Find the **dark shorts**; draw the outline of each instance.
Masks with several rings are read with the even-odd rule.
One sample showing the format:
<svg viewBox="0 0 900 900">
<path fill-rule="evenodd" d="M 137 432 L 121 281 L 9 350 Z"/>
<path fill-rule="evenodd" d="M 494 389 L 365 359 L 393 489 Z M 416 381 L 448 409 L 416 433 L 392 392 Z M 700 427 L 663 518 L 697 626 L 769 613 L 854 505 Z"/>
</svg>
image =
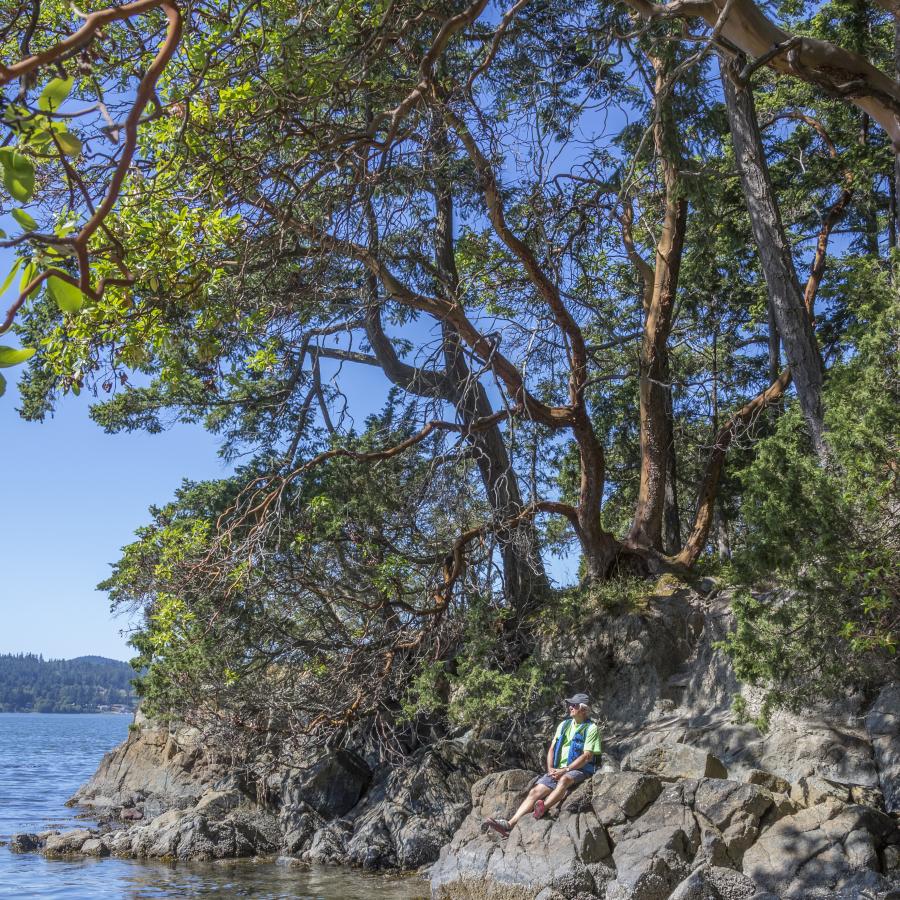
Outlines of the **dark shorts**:
<svg viewBox="0 0 900 900">
<path fill-rule="evenodd" d="M 578 784 L 587 779 L 587 775 L 584 771 L 576 769 L 569 772 L 568 777 L 573 786 Z M 559 781 L 548 774 L 546 774 L 538 780 L 536 784 L 545 786 L 551 789 L 557 788 Z"/>
</svg>

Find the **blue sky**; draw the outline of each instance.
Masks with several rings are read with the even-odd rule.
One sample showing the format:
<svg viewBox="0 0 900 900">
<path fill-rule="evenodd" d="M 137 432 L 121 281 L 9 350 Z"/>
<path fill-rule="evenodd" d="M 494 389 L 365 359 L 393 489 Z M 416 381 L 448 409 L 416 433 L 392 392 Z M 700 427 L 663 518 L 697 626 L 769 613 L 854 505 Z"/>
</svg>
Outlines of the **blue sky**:
<svg viewBox="0 0 900 900">
<path fill-rule="evenodd" d="M 3 514 L 0 518 L 0 653 L 28 651 L 62 659 L 92 653 L 126 660 L 132 655 L 121 632 L 128 627 L 127 619 L 111 617 L 106 595 L 95 590 L 137 527 L 147 521 L 147 506 L 168 500 L 183 478 L 221 477 L 229 471 L 218 457 L 216 439 L 198 427 L 182 425 L 160 435 L 134 434 L 107 435 L 88 418 L 90 395 L 64 397 L 55 415 L 41 424 L 25 422 L 18 416 L 17 369 L 4 369 L 9 383 L 6 395 L 0 399 L 0 465 Z M 9 251 L 0 251 L 0 281 L 11 267 L 12 257 Z M 0 298 L 3 312 L 15 298 L 14 288 Z M 0 335 L 1 344 L 17 345 L 14 335 Z"/>
<path fill-rule="evenodd" d="M 167 500 L 184 477 L 198 478 L 222 476 L 227 470 L 217 456 L 215 439 L 197 427 L 181 426 L 160 435 L 133 434 L 107 435 L 88 418 L 89 396 L 64 398 L 56 415 L 42 424 L 23 422 L 14 411 L 19 399 L 12 383 L 0 403 L 0 469 L 4 473 L 2 494 L 4 514 L 0 520 L 0 624 L 0 652 L 29 651 L 63 659 L 91 653 L 127 660 L 131 653 L 121 632 L 128 621 L 110 616 L 107 597 L 94 589 L 138 526 L 147 521 L 147 506 Z"/>
</svg>

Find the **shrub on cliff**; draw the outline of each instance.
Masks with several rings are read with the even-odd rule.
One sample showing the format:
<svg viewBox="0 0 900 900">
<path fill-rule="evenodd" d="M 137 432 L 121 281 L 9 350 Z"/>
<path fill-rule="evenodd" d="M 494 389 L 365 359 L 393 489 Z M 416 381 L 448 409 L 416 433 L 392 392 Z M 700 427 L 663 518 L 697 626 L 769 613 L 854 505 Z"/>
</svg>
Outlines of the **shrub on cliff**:
<svg viewBox="0 0 900 900">
<path fill-rule="evenodd" d="M 828 435 L 835 456 L 831 467 L 823 469 L 812 456 L 797 407 L 791 405 L 779 419 L 772 435 L 759 443 L 755 458 L 742 473 L 741 537 L 733 571 L 743 586 L 766 585 L 773 589 L 765 597 L 745 591 L 736 601 L 737 629 L 727 643 L 741 679 L 769 686 L 769 704 L 800 705 L 808 700 L 876 682 L 896 672 L 900 621 L 900 577 L 896 564 L 900 547 L 900 507 L 897 500 L 897 439 L 900 432 L 900 398 L 897 380 L 893 291 L 885 271 L 869 265 L 867 297 L 859 297 L 855 320 L 847 330 L 853 345 L 835 348 L 844 355 L 832 368 L 826 394 Z"/>
</svg>

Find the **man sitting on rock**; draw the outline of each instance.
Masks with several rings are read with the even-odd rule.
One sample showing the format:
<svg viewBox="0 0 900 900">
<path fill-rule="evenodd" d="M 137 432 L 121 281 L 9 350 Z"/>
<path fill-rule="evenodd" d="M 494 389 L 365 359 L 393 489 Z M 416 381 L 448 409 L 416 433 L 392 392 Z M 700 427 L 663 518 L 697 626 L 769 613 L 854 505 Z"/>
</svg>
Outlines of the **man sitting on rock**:
<svg viewBox="0 0 900 900">
<path fill-rule="evenodd" d="M 529 813 L 538 820 L 551 808 L 563 799 L 569 790 L 592 775 L 601 755 L 601 742 L 597 726 L 589 718 L 590 697 L 584 693 L 578 693 L 564 701 L 570 714 L 558 726 L 548 750 L 546 762 L 547 774 L 539 778 L 510 820 L 495 818 L 487 818 L 481 827 L 483 831 L 491 828 L 506 838 L 519 820 Z"/>
</svg>

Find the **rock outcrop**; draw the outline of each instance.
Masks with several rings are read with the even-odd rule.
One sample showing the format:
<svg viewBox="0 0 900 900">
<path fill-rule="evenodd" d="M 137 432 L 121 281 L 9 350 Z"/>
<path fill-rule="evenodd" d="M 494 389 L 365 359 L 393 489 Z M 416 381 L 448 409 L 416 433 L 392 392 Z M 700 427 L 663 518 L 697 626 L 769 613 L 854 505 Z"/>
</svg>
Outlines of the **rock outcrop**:
<svg viewBox="0 0 900 900">
<path fill-rule="evenodd" d="M 390 868 L 415 869 L 434 860 L 470 810 L 471 785 L 506 759 L 504 748 L 495 742 L 468 738 L 441 741 L 414 754 L 402 764 L 373 772 L 362 758 L 344 749 L 327 753 L 307 767 L 285 766 L 267 777 L 261 791 L 248 791 L 235 775 L 204 753 L 198 743 L 184 744 L 192 732 L 172 734 L 145 725 L 134 729 L 125 743 L 105 757 L 95 776 L 72 799 L 101 817 L 102 828 L 16 836 L 11 847 L 16 852 L 39 851 L 51 856 L 80 855 L 197 860 L 280 854 L 306 862 L 351 864 L 370 869 Z"/>
<path fill-rule="evenodd" d="M 227 765 L 213 760 L 207 752 L 196 729 L 185 727 L 175 729 L 149 724 L 139 711 L 126 741 L 104 756 L 95 774 L 69 801 L 69 805 L 90 809 L 99 814 L 119 814 L 131 809 L 124 817 L 133 819 L 138 812 L 141 818 L 151 818 L 173 808 L 188 808 L 194 806 L 204 794 L 212 790 L 232 789 L 237 780 Z"/>
<path fill-rule="evenodd" d="M 600 773 L 568 798 L 560 816 L 539 823 L 523 822 L 506 845 L 477 832 L 481 814 L 509 810 L 541 762 L 559 712 L 538 716 L 512 735 L 506 722 L 460 737 L 437 739 L 398 762 L 346 750 L 310 752 L 302 765 L 270 762 L 240 776 L 227 760 L 210 755 L 196 729 L 156 727 L 138 718 L 128 740 L 105 757 L 96 774 L 71 800 L 100 817 L 102 826 L 86 835 L 17 835 L 9 846 L 16 852 L 206 859 L 277 853 L 305 862 L 414 869 L 436 861 L 436 891 L 471 891 L 452 896 L 532 897 L 539 886 L 544 900 L 567 896 L 714 898 L 744 896 L 751 884 L 776 896 L 804 890 L 866 891 L 900 866 L 900 851 L 882 813 L 900 813 L 900 684 L 888 684 L 867 710 L 859 698 L 803 715 L 777 713 L 766 733 L 735 719 L 730 706 L 737 695 L 752 712 L 755 693 L 739 684 L 719 643 L 733 625 L 727 595 L 709 591 L 706 596 L 669 582 L 642 610 L 615 616 L 603 611 L 579 621 L 578 633 L 547 639 L 540 652 L 564 668 L 569 684 L 591 689 L 605 745 Z M 813 848 L 811 860 L 784 861 L 782 875 L 758 878 L 759 872 L 786 851 L 795 832 L 805 836 L 794 845 Z M 809 861 L 822 856 L 834 874 L 824 875 Z"/>
<path fill-rule="evenodd" d="M 682 778 L 666 783 L 654 773 L 598 773 L 542 819 L 523 818 L 507 839 L 481 826 L 485 816 L 505 815 L 518 804 L 534 777 L 532 772 L 512 770 L 485 777 L 472 787 L 472 811 L 431 869 L 432 898 L 441 900 L 585 900 L 591 896 L 611 900 L 699 900 L 783 898 L 889 898 L 900 886 L 891 868 L 900 848 L 900 830 L 890 817 L 871 808 L 819 797 L 806 808 L 762 785 L 719 778 Z"/>
<path fill-rule="evenodd" d="M 505 755 L 503 747 L 496 742 L 469 738 L 441 741 L 416 753 L 403 765 L 382 770 L 360 804 L 337 822 L 324 823 L 312 833 L 301 855 L 306 860 L 325 863 L 342 862 L 372 869 L 391 867 L 414 869 L 435 860 L 442 845 L 450 839 L 471 808 L 470 794 L 472 784 L 495 768 Z"/>
<path fill-rule="evenodd" d="M 738 721 L 731 708 L 737 697 L 752 715 L 759 708 L 758 692 L 739 683 L 720 643 L 733 627 L 729 593 L 712 590 L 707 597 L 670 583 L 640 611 L 614 617 L 604 614 L 580 622 L 577 641 L 566 635 L 548 649 L 565 664 L 569 684 L 589 684 L 598 698 L 596 715 L 603 720 L 604 750 L 627 766 L 630 754 L 652 757 L 655 745 L 687 745 L 722 761 L 732 776 L 744 776 L 757 769 L 793 784 L 805 776 L 846 786 L 857 802 L 881 805 L 888 811 L 900 811 L 900 681 L 885 686 L 873 705 L 867 708 L 862 697 L 848 697 L 845 702 L 825 704 L 802 714 L 780 711 L 774 713 L 764 734 L 751 723 Z M 700 774 L 695 768 L 681 773 L 695 778 Z"/>
</svg>

